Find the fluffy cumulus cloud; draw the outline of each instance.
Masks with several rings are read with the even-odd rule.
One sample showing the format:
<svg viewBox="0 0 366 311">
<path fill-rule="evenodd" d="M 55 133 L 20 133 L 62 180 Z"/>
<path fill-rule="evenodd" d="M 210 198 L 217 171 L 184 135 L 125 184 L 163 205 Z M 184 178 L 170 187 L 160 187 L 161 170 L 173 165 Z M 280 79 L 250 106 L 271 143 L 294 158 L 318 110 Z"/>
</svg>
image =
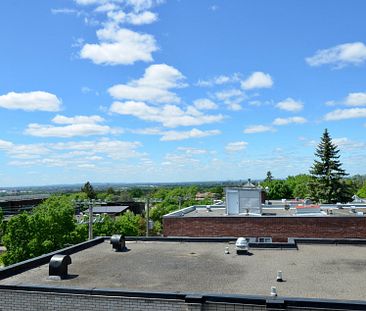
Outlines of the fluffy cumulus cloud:
<svg viewBox="0 0 366 311">
<path fill-rule="evenodd" d="M 347 96 L 345 101 L 346 105 L 351 106 L 366 106 L 366 92 L 358 92 L 354 93 L 351 93 Z"/>
<path fill-rule="evenodd" d="M 333 121 L 349 119 L 358 118 L 365 118 L 366 116 L 366 108 L 351 108 L 347 109 L 337 109 L 328 113 L 324 116 L 324 120 L 329 121 Z"/>
<path fill-rule="evenodd" d="M 236 152 L 244 150 L 248 144 L 247 142 L 243 141 L 239 141 L 237 142 L 232 142 L 228 143 L 225 147 L 225 150 L 228 152 Z"/>
<path fill-rule="evenodd" d="M 247 90 L 259 88 L 271 88 L 273 84 L 273 81 L 270 75 L 262 72 L 254 72 L 244 81 L 242 81 L 241 85 L 243 89 Z"/>
<path fill-rule="evenodd" d="M 221 133 L 219 130 L 209 130 L 205 131 L 194 128 L 188 131 L 168 131 L 164 132 L 164 133 L 160 140 L 163 141 L 176 141 L 194 138 L 201 138 L 209 136 L 217 135 Z"/>
<path fill-rule="evenodd" d="M 133 64 L 137 61 L 142 61 L 149 62 L 153 60 L 152 53 L 158 49 L 156 42 L 153 36 L 148 34 L 143 34 L 127 29 L 110 26 L 106 28 L 103 28 L 97 31 L 97 36 L 100 42 L 95 44 L 90 44 L 88 43 L 83 46 L 80 52 L 81 58 L 92 60 L 95 64 L 116 65 L 128 65 Z"/>
<path fill-rule="evenodd" d="M 33 123 L 29 124 L 25 131 L 25 134 L 33 136 L 42 137 L 59 137 L 68 138 L 76 136 L 84 136 L 101 135 L 119 133 L 120 130 L 112 128 L 106 125 L 98 124 L 105 120 L 99 116 L 81 116 L 69 117 L 58 115 L 52 119 L 52 122 L 61 126 Z"/>
<path fill-rule="evenodd" d="M 245 128 L 243 132 L 246 134 L 262 133 L 267 132 L 273 132 L 276 130 L 273 127 L 265 125 L 253 125 Z"/>
<path fill-rule="evenodd" d="M 294 116 L 296 117 L 282 118 L 277 118 L 273 121 L 273 125 L 281 126 L 291 124 L 291 123 L 300 124 L 306 123 L 307 121 L 304 117 Z"/>
<path fill-rule="evenodd" d="M 62 101 L 55 95 L 47 92 L 41 91 L 34 91 L 32 92 L 26 92 L 22 93 L 10 92 L 4 95 L 0 95 L 0 107 L 7 109 L 17 110 L 34 111 L 48 111 L 53 112 L 61 110 Z"/>
<path fill-rule="evenodd" d="M 287 111 L 294 112 L 298 112 L 302 110 L 304 105 L 303 104 L 302 102 L 298 101 L 295 100 L 291 98 L 288 98 L 280 102 L 278 102 L 275 106 L 276 108 Z"/>
<path fill-rule="evenodd" d="M 156 64 L 148 67 L 145 72 L 142 78 L 135 80 L 133 80 L 126 84 L 120 84 L 112 86 L 108 91 L 111 96 L 117 99 L 123 99 L 141 101 L 147 101 L 157 103 L 176 103 L 180 101 L 180 99 L 175 93 L 170 91 L 170 89 L 185 87 L 186 85 L 182 82 L 185 78 L 180 71 L 173 67 L 165 64 Z"/>
<path fill-rule="evenodd" d="M 342 44 L 326 49 L 316 51 L 315 55 L 310 57 L 306 58 L 306 62 L 311 66 L 318 66 L 325 65 L 329 64 L 339 68 L 343 67 L 347 65 L 356 65 L 364 63 L 366 60 L 366 47 L 364 43 L 360 42 L 355 42 L 349 43 Z"/>
<path fill-rule="evenodd" d="M 210 115 L 204 114 L 195 108 L 191 106 L 184 110 L 175 105 L 165 105 L 161 107 L 150 106 L 143 102 L 129 101 L 125 102 L 114 102 L 110 108 L 110 112 L 125 115 L 130 115 L 138 118 L 142 120 L 161 123 L 165 127 L 170 127 L 172 128 L 180 126 L 194 126 L 218 122 L 224 119 L 222 114 L 214 115 Z"/>
</svg>

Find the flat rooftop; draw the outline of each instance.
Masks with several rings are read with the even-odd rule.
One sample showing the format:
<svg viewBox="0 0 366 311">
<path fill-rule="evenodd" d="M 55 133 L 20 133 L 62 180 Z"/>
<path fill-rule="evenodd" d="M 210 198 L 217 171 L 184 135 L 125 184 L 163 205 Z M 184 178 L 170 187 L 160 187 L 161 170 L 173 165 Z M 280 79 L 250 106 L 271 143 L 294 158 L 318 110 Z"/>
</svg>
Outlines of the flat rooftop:
<svg viewBox="0 0 366 311">
<path fill-rule="evenodd" d="M 299 245 L 299 250 L 263 249 L 250 249 L 252 255 L 236 255 L 234 244 L 215 242 L 182 242 L 134 241 L 126 242 L 129 252 L 114 252 L 108 240 L 102 243 L 71 255 L 72 263 L 69 267 L 70 278 L 65 280 L 52 280 L 48 278 L 48 264 L 27 271 L 0 281 L 1 285 L 32 285 L 62 287 L 95 288 L 117 288 L 125 290 L 181 292 L 201 292 L 252 295 L 269 295 L 271 286 L 277 286 L 278 296 L 297 297 L 364 300 L 366 287 L 366 246 L 344 245 Z M 281 283 L 276 282 L 276 272 L 282 270 L 285 282 Z M 229 246 L 230 254 L 224 254 L 225 246 Z"/>
<path fill-rule="evenodd" d="M 229 215 L 226 214 L 226 207 L 216 207 L 212 205 L 209 211 L 205 206 L 194 206 L 170 213 L 170 214 L 163 216 L 166 217 L 257 217 L 261 215 L 250 214 L 248 215 L 245 214 Z M 292 207 L 287 210 L 283 208 L 279 207 L 264 207 L 262 210 L 262 217 L 269 216 L 275 217 L 276 216 L 297 216 L 301 217 L 312 216 L 316 216 L 318 215 L 311 214 L 305 215 L 307 214 L 300 215 L 296 214 L 296 208 Z M 327 214 L 327 208 L 321 208 L 322 213 L 318 216 L 333 217 L 331 216 L 354 217 L 360 217 L 357 214 L 352 212 L 350 206 L 345 208 L 332 208 L 332 214 Z M 366 207 L 357 207 L 355 211 L 366 214 Z"/>
</svg>

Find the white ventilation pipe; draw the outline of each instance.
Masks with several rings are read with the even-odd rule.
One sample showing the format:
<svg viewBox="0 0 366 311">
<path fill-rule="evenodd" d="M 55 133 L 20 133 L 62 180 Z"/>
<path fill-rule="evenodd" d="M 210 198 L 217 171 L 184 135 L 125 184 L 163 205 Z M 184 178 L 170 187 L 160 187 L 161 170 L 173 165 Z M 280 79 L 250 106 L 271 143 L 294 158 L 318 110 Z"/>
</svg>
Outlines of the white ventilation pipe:
<svg viewBox="0 0 366 311">
<path fill-rule="evenodd" d="M 277 296 L 277 292 L 276 287 L 272 286 L 271 289 L 270 295 L 273 297 L 276 297 Z"/>
<path fill-rule="evenodd" d="M 277 271 L 277 276 L 276 281 L 279 282 L 283 282 L 283 275 L 282 271 Z"/>
</svg>

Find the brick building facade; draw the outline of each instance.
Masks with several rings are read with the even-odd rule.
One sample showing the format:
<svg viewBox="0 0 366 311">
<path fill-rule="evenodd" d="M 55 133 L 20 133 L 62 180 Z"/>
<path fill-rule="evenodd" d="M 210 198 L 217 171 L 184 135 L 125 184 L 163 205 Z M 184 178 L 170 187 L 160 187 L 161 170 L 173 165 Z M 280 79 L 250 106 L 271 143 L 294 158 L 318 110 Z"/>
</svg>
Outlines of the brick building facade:
<svg viewBox="0 0 366 311">
<path fill-rule="evenodd" d="M 236 216 L 232 217 L 228 216 L 220 217 L 188 217 L 172 216 L 163 218 L 164 236 L 216 237 L 236 237 L 240 236 L 249 237 L 271 237 L 273 242 L 285 242 L 290 238 L 294 237 L 299 238 L 334 238 L 338 239 L 351 238 L 355 238 L 366 239 L 366 217 L 344 217 L 340 216 L 324 217 L 313 217 L 309 216 L 303 217 L 298 217 L 294 216 L 288 217 L 274 216 L 244 217 Z"/>
</svg>

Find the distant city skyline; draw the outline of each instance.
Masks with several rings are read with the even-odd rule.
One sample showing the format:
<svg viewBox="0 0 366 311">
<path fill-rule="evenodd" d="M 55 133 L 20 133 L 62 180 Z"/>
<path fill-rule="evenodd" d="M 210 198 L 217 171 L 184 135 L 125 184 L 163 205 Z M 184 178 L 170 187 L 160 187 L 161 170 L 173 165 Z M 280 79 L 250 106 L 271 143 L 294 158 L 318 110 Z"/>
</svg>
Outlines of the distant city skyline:
<svg viewBox="0 0 366 311">
<path fill-rule="evenodd" d="M 348 174 L 366 174 L 366 41 L 365 0 L 292 1 L 154 0 L 77 0 L 25 1 L 0 1 L 1 56 L 0 61 L 0 187 L 82 183 L 88 180 L 92 183 L 132 183 L 177 182 L 251 179 L 264 179 L 268 170 L 277 178 L 308 172 L 313 161 L 315 148 L 326 127 L 341 151 L 341 159 Z"/>
</svg>

